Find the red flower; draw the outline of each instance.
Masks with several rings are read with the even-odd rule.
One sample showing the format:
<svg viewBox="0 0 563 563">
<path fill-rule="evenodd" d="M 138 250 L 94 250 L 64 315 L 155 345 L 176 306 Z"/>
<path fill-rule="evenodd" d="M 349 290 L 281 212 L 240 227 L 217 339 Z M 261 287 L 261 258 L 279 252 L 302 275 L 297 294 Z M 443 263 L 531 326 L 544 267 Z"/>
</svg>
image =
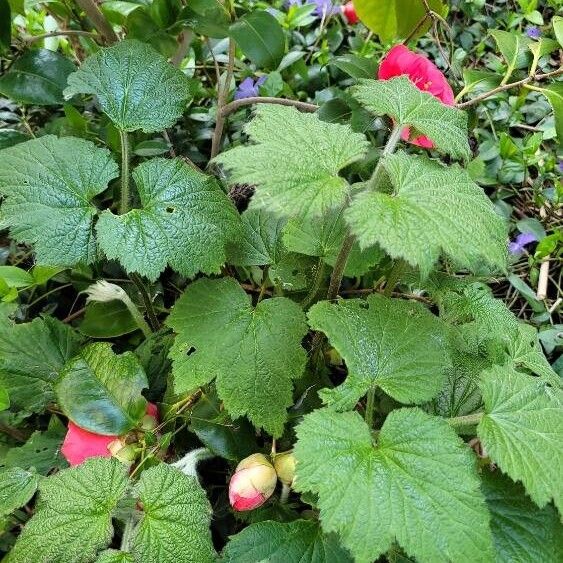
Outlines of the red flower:
<svg viewBox="0 0 563 563">
<path fill-rule="evenodd" d="M 342 15 L 348 24 L 352 25 L 357 23 L 360 21 L 358 17 L 352 1 L 350 1 L 345 4 L 341 6 Z"/>
<path fill-rule="evenodd" d="M 118 436 L 112 435 L 102 435 L 88 431 L 69 421 L 67 432 L 61 450 L 63 455 L 71 466 L 78 465 L 87 459 L 93 457 L 110 457 L 113 455 L 107 447 L 118 439 Z M 156 405 L 148 402 L 146 414 L 156 419 L 158 412 Z"/>
<path fill-rule="evenodd" d="M 395 45 L 381 62 L 378 73 L 378 79 L 385 80 L 405 74 L 417 88 L 431 94 L 445 104 L 450 106 L 454 105 L 454 93 L 442 72 L 425 56 L 415 54 L 403 45 Z M 435 144 L 427 137 L 422 135 L 412 139 L 410 137 L 410 128 L 406 127 L 402 132 L 401 139 L 425 148 L 433 148 Z"/>
</svg>

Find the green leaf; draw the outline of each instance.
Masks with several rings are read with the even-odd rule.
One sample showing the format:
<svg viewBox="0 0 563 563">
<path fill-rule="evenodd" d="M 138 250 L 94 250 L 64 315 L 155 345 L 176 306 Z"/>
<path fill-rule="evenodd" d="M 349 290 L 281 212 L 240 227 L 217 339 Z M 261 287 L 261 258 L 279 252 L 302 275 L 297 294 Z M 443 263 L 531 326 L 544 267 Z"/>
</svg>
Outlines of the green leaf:
<svg viewBox="0 0 563 563">
<path fill-rule="evenodd" d="M 495 559 L 497 563 L 529 562 L 558 563 L 563 559 L 563 530 L 556 511 L 550 504 L 541 510 L 532 503 L 522 487 L 496 471 L 495 473 L 483 472 L 482 477 L 483 489 L 491 516 L 491 527 L 496 555 Z"/>
<path fill-rule="evenodd" d="M 8 286 L 18 288 L 27 287 L 35 284 L 33 276 L 21 268 L 14 266 L 0 266 L 0 279 L 5 281 Z"/>
<path fill-rule="evenodd" d="M 55 105 L 64 103 L 63 90 L 66 85 L 68 76 L 77 69 L 70 60 L 55 52 L 45 49 L 29 50 L 18 58 L 0 78 L 0 93 L 22 104 L 45 105 Z"/>
<path fill-rule="evenodd" d="M 524 36 L 517 33 L 500 30 L 493 30 L 490 32 L 497 44 L 498 48 L 507 64 L 507 70 L 504 77 L 504 81 L 508 81 L 514 70 L 521 67 L 525 63 L 525 59 L 527 52 L 527 46 L 528 40 Z"/>
<path fill-rule="evenodd" d="M 561 391 L 549 387 L 540 379 L 523 374 L 507 366 L 495 366 L 483 374 L 480 386 L 485 405 L 485 414 L 478 426 L 477 433 L 490 458 L 507 474 L 515 481 L 521 481 L 532 499 L 540 508 L 546 505 L 552 498 L 561 513 L 563 511 L 563 487 L 561 486 L 560 469 L 563 465 L 563 452 L 561 445 L 563 438 L 563 418 L 561 414 L 563 399 Z"/>
<path fill-rule="evenodd" d="M 165 58 L 149 45 L 136 40 L 122 40 L 112 47 L 101 49 L 87 59 L 78 71 L 68 77 L 68 87 L 63 91 L 66 99 L 78 94 L 92 94 L 96 96 L 103 111 L 107 114 L 117 127 L 125 131 L 133 131 L 141 129 L 145 132 L 156 132 L 171 126 L 180 118 L 191 96 L 189 79 L 180 71 L 168 63 Z"/>
<path fill-rule="evenodd" d="M 124 494 L 127 486 L 126 468 L 115 459 L 92 458 L 81 465 L 61 472 L 42 481 L 39 487 L 39 500 L 35 513 L 25 526 L 10 554 L 10 563 L 29 563 L 29 561 L 56 561 L 60 563 L 84 563 L 94 560 L 98 551 L 108 545 L 113 535 L 112 514 L 118 502 Z"/>
<path fill-rule="evenodd" d="M 553 109 L 557 137 L 560 145 L 563 146 L 563 82 L 555 82 L 545 87 L 535 87 L 533 88 L 545 95 Z"/>
<path fill-rule="evenodd" d="M 246 56 L 259 68 L 265 68 L 276 69 L 285 54 L 285 37 L 282 27 L 272 15 L 265 11 L 256 10 L 245 15 L 230 26 L 229 33 Z"/>
<path fill-rule="evenodd" d="M 308 491 L 318 494 L 321 522 L 325 532 L 337 532 L 344 546 L 350 550 L 357 563 L 370 563 L 388 550 L 395 541 L 411 556 L 422 562 L 488 560 L 492 559 L 492 543 L 488 523 L 488 514 L 479 488 L 474 459 L 469 448 L 462 442 L 444 420 L 430 416 L 417 408 L 404 408 L 392 411 L 386 419 L 375 444 L 369 429 L 357 412 L 337 413 L 330 409 L 320 409 L 306 416 L 297 429 L 298 440 L 294 451 L 297 461 L 296 489 L 301 492 Z"/>
<path fill-rule="evenodd" d="M 10 406 L 10 400 L 8 392 L 1 384 L 0 386 L 0 411 L 2 411 L 7 410 Z"/>
<path fill-rule="evenodd" d="M 483 262 L 500 269 L 505 269 L 507 252 L 506 245 L 507 234 L 505 224 L 482 189 L 472 181 L 466 171 L 456 165 L 446 167 L 423 156 L 410 156 L 403 152 L 385 157 L 383 166 L 392 186 L 392 193 L 364 192 L 355 198 L 345 215 L 353 233 L 357 236 L 362 248 L 378 244 L 394 258 L 403 258 L 413 266 L 418 266 L 425 277 L 430 272 L 441 253 L 445 253 L 459 265 L 474 271 L 483 267 Z"/>
<path fill-rule="evenodd" d="M 371 58 L 360 56 L 350 53 L 345 54 L 340 56 L 334 57 L 330 60 L 329 64 L 335 66 L 353 78 L 359 79 L 360 78 L 373 78 L 377 73 L 377 60 L 375 57 Z"/>
<path fill-rule="evenodd" d="M 93 220 L 98 211 L 91 200 L 106 189 L 109 181 L 118 176 L 118 168 L 107 149 L 97 148 L 92 142 L 72 137 L 59 138 L 49 135 L 2 150 L 0 161 L 0 193 L 6 197 L 1 209 L 4 226 L 9 226 L 12 237 L 17 241 L 33 245 L 38 263 L 53 266 L 73 266 L 79 263 L 92 263 L 96 257 L 96 247 L 93 232 Z"/>
<path fill-rule="evenodd" d="M 555 15 L 552 19 L 552 24 L 555 36 L 556 36 L 557 40 L 563 49 L 563 16 L 559 16 Z"/>
<path fill-rule="evenodd" d="M 234 417 L 245 415 L 257 426 L 276 436 L 281 435 L 287 417 L 286 408 L 292 404 L 292 380 L 301 376 L 305 367 L 306 355 L 300 343 L 307 331 L 304 314 L 297 304 L 284 297 L 263 300 L 253 309 L 249 297 L 233 278 L 223 278 L 215 280 L 202 279 L 191 284 L 177 302 L 167 322 L 178 334 L 172 351 L 174 388 L 177 393 L 185 392 L 206 384 L 215 379 L 218 393 L 228 412 Z"/>
<path fill-rule="evenodd" d="M 208 500 L 196 477 L 186 476 L 180 471 L 164 463 L 143 472 L 135 490 L 142 504 L 143 516 L 135 531 L 132 541 L 131 550 L 135 560 L 145 563 L 212 563 L 215 559 L 215 552 L 211 539 L 210 526 L 212 511 Z"/>
<path fill-rule="evenodd" d="M 181 12 L 179 19 L 185 21 L 187 26 L 199 34 L 214 38 L 223 38 L 229 36 L 229 31 L 230 15 L 228 9 L 218 0 L 191 0 L 188 5 Z"/>
<path fill-rule="evenodd" d="M 227 247 L 228 262 L 239 266 L 266 265 L 275 264 L 280 258 L 284 248 L 281 242 L 281 233 L 286 223 L 286 219 L 278 217 L 264 209 L 249 209 L 242 214 L 242 235 L 229 243 Z"/>
<path fill-rule="evenodd" d="M 96 563 L 136 563 L 132 555 L 128 553 L 121 551 L 113 549 L 109 549 L 104 551 L 100 554 L 96 560 Z"/>
<path fill-rule="evenodd" d="M 266 561 L 270 563 L 352 563 L 352 558 L 339 544 L 335 534 L 325 535 L 318 522 L 306 520 L 298 520 L 288 523 L 283 523 L 272 521 L 259 522 L 251 525 L 230 538 L 223 555 L 222 563 L 261 563 Z"/>
<path fill-rule="evenodd" d="M 78 426 L 95 433 L 107 435 L 122 435 L 133 428 L 145 414 L 147 401 L 141 394 L 142 390 L 148 386 L 146 376 L 135 355 L 131 352 L 126 352 L 120 355 L 113 354 L 110 343 L 93 343 L 82 349 L 80 353 L 66 364 L 55 386 L 58 402 L 64 413 Z"/>
<path fill-rule="evenodd" d="M 171 160 L 156 158 L 143 163 L 132 172 L 140 197 L 142 208 L 132 210 L 124 215 L 116 216 L 110 210 L 102 213 L 96 227 L 100 247 L 109 259 L 118 259 L 127 272 L 137 272 L 154 281 L 168 265 L 187 277 L 192 277 L 199 272 L 208 273 L 219 273 L 221 265 L 226 261 L 225 244 L 238 235 L 239 217 L 234 207 L 214 179 L 195 170 L 179 159 Z"/>
<path fill-rule="evenodd" d="M 0 131 L 0 150 L 17 144 L 25 141 L 29 139 L 29 136 L 24 134 L 19 131 L 12 129 L 2 128 Z"/>
<path fill-rule="evenodd" d="M 230 172 L 229 184 L 245 183 L 258 186 L 250 204 L 251 208 L 264 208 L 279 215 L 287 216 L 304 215 L 320 216 L 330 209 L 342 206 L 346 200 L 350 186 L 338 173 L 341 169 L 365 155 L 368 144 L 364 136 L 353 132 L 349 126 L 322 122 L 316 115 L 300 113 L 295 108 L 264 104 L 257 108 L 255 117 L 244 129 L 254 144 L 234 147 L 214 159 Z"/>
<path fill-rule="evenodd" d="M 8 0 L 0 0 L 0 52 L 6 51 L 10 47 L 11 41 L 11 25 L 12 21 L 11 8 Z"/>
<path fill-rule="evenodd" d="M 468 141 L 467 116 L 463 111 L 444 104 L 431 94 L 420 90 L 406 76 L 402 76 L 388 80 L 360 80 L 358 85 L 353 90 L 354 97 L 370 111 L 377 115 L 389 115 L 397 125 L 414 127 L 417 131 L 429 137 L 438 149 L 456 158 L 469 160 L 471 154 Z"/>
<path fill-rule="evenodd" d="M 0 472 L 0 516 L 4 516 L 26 504 L 32 497 L 35 493 L 38 483 L 38 479 L 37 475 L 20 468 L 10 468 Z"/>
<path fill-rule="evenodd" d="M 12 408 L 26 412 L 41 412 L 48 403 L 54 399 L 52 384 L 67 360 L 77 352 L 82 339 L 70 327 L 51 317 L 35 318 L 31 323 L 15 324 L 6 318 L 0 318 L 0 384 L 7 389 L 12 404 Z"/>
<path fill-rule="evenodd" d="M 121 300 L 115 300 L 108 302 L 91 302 L 86 305 L 84 317 L 78 328 L 81 334 L 94 338 L 112 338 L 133 332 L 139 328 L 126 305 Z"/>
<path fill-rule="evenodd" d="M 425 7 L 422 2 L 415 0 L 354 0 L 354 7 L 360 20 L 372 31 L 379 36 L 382 43 L 388 43 L 396 39 L 406 39 L 415 29 L 425 14 Z M 447 8 L 441 0 L 429 0 L 428 4 L 431 10 L 443 16 L 447 15 Z M 423 36 L 430 27 L 431 21 L 430 17 L 412 36 L 412 38 Z"/>
<path fill-rule="evenodd" d="M 348 375 L 344 383 L 333 389 L 321 391 L 320 396 L 339 410 L 352 409 L 359 399 L 373 386 L 377 386 L 398 401 L 405 403 L 421 403 L 432 399 L 442 388 L 450 361 L 447 351 L 445 334 L 438 319 L 431 314 L 420 304 L 397 299 L 393 300 L 371 294 L 366 301 L 359 299 L 341 300 L 335 303 L 324 301 L 313 306 L 307 315 L 312 329 L 324 332 L 331 343 L 346 362 Z"/>
</svg>

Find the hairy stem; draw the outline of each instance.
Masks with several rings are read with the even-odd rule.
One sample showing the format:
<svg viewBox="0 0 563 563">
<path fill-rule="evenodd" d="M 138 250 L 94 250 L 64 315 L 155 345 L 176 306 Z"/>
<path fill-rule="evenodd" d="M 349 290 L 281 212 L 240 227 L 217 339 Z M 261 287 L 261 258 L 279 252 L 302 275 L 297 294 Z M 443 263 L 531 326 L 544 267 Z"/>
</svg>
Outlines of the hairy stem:
<svg viewBox="0 0 563 563">
<path fill-rule="evenodd" d="M 484 414 L 483 412 L 473 413 L 473 414 L 446 419 L 449 424 L 453 427 L 458 428 L 470 425 L 477 425 L 481 420 Z"/>
<path fill-rule="evenodd" d="M 117 42 L 118 38 L 111 25 L 100 10 L 94 0 L 76 0 L 76 2 L 80 8 L 84 11 L 92 23 L 94 27 L 104 39 L 107 44 L 112 44 Z"/>
<path fill-rule="evenodd" d="M 130 150 L 127 132 L 119 129 L 121 148 L 121 183 L 120 206 L 120 214 L 126 214 L 129 210 L 129 203 L 130 199 L 129 186 L 129 178 Z"/>
<path fill-rule="evenodd" d="M 375 403 L 375 395 L 376 387 L 372 386 L 369 390 L 367 394 L 367 398 L 365 416 L 365 422 L 371 430 L 373 423 Z"/>
<path fill-rule="evenodd" d="M 149 334 L 150 335 L 152 331 L 158 331 L 160 327 L 156 312 L 149 294 L 145 286 L 141 277 L 137 274 L 133 273 L 130 277 L 139 292 L 140 295 L 143 302 L 150 325 Z"/>
<path fill-rule="evenodd" d="M 311 304 L 314 300 L 319 290 L 322 281 L 325 268 L 324 267 L 324 262 L 322 258 L 319 258 L 317 265 L 315 269 L 315 276 L 309 292 L 306 296 L 301 303 L 302 309 L 307 309 Z"/>
<path fill-rule="evenodd" d="M 284 504 L 287 502 L 289 495 L 290 491 L 290 487 L 286 484 L 282 482 L 282 488 L 280 496 L 280 504 Z"/>
<path fill-rule="evenodd" d="M 222 109 L 221 113 L 223 117 L 225 117 L 242 107 L 248 105 L 264 103 L 288 106 L 292 106 L 302 111 L 312 113 L 318 110 L 319 106 L 315 104 L 290 99 L 273 97 L 250 97 L 233 101 L 225 105 Z"/>
<path fill-rule="evenodd" d="M 386 283 L 384 292 L 384 296 L 391 297 L 396 286 L 400 278 L 404 271 L 406 265 L 405 261 L 401 259 L 397 259 L 394 263 Z"/>
<path fill-rule="evenodd" d="M 373 173 L 367 184 L 368 190 L 377 190 L 379 186 L 383 172 L 383 165 L 385 157 L 394 152 L 399 141 L 400 141 L 401 134 L 403 127 L 395 124 L 383 150 Z"/>
</svg>

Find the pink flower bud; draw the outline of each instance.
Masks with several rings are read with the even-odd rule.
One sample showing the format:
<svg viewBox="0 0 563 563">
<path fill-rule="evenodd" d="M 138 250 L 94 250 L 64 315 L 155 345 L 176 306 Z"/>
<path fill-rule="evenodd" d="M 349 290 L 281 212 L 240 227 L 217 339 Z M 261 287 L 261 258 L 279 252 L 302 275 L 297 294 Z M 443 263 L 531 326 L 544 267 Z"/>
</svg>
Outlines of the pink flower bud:
<svg viewBox="0 0 563 563">
<path fill-rule="evenodd" d="M 352 1 L 350 1 L 341 6 L 342 14 L 348 24 L 352 25 L 358 23 L 359 19 Z"/>
<path fill-rule="evenodd" d="M 273 493 L 275 489 L 277 481 L 277 475 L 273 466 L 265 455 L 261 454 L 252 454 L 239 463 L 230 481 L 229 488 L 229 501 L 234 510 L 239 511 L 252 510 L 262 505 Z"/>
<path fill-rule="evenodd" d="M 296 461 L 292 451 L 288 451 L 275 455 L 273 463 L 278 477 L 281 482 L 288 486 L 291 486 L 295 477 L 295 467 Z"/>
</svg>

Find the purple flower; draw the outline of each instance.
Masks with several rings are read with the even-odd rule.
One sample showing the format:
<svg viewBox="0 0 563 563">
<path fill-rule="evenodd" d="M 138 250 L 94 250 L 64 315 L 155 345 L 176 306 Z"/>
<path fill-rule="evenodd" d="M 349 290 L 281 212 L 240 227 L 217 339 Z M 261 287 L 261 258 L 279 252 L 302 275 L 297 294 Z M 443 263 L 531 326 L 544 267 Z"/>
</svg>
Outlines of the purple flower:
<svg viewBox="0 0 563 563">
<path fill-rule="evenodd" d="M 525 246 L 533 242 L 537 241 L 537 237 L 531 232 L 526 232 L 518 235 L 515 240 L 509 243 L 509 252 L 513 255 L 519 255 L 523 253 L 525 249 Z"/>
<path fill-rule="evenodd" d="M 328 17 L 337 13 L 340 12 L 339 7 L 334 5 L 331 0 L 314 0 L 313 3 L 317 6 L 313 13 L 319 17 Z"/>
<path fill-rule="evenodd" d="M 541 35 L 541 30 L 536 26 L 527 26 L 526 31 L 526 35 L 530 38 L 537 40 L 540 39 Z"/>
<path fill-rule="evenodd" d="M 235 92 L 234 99 L 237 100 L 251 97 L 255 97 L 259 96 L 259 88 L 266 80 L 268 76 L 262 76 L 255 80 L 251 77 L 244 79 L 239 85 Z"/>
<path fill-rule="evenodd" d="M 559 173 L 563 174 L 563 160 L 559 160 L 558 163 L 558 167 Z"/>
</svg>

